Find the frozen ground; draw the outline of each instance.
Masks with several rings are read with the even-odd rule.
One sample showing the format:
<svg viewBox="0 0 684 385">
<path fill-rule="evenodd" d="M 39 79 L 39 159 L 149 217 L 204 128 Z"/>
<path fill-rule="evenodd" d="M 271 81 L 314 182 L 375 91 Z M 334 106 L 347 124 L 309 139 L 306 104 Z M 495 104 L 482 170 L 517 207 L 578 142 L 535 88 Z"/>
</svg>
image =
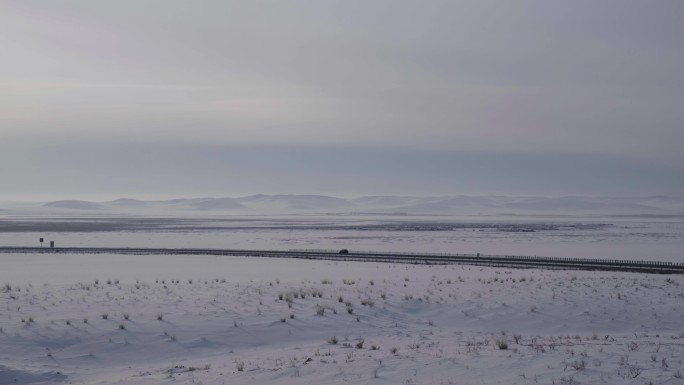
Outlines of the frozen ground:
<svg viewBox="0 0 684 385">
<path fill-rule="evenodd" d="M 239 248 L 252 249 L 334 249 L 423 252 L 472 253 L 558 257 L 657 260 L 684 262 L 684 197 L 635 197 L 631 198 L 579 197 L 437 196 L 433 197 L 369 196 L 350 199 L 313 195 L 255 195 L 243 197 L 176 199 L 157 201 L 145 201 L 125 198 L 106 202 L 65 200 L 45 203 L 29 202 L 0 202 L 0 246 L 38 246 L 38 239 L 54 240 L 58 246 Z"/>
<path fill-rule="evenodd" d="M 464 217 L 386 216 L 294 215 L 278 217 L 268 216 L 221 216 L 184 218 L 170 217 L 148 218 L 94 215 L 37 217 L 7 216 L 0 220 L 0 246 L 39 246 L 38 239 L 54 240 L 58 246 L 131 247 L 170 247 L 269 249 L 338 249 L 386 251 L 473 253 L 508 255 L 531 255 L 557 257 L 657 260 L 684 262 L 684 218 L 552 217 L 498 217 L 484 216 Z"/>
<path fill-rule="evenodd" d="M 505 269 L 462 266 L 434 266 L 203 256 L 70 255 L 56 254 L 1 254 L 0 269 L 0 384 L 17 384 L 538 384 L 684 384 L 684 277 L 621 273 Z M 55 206 L 0 209 L 0 246 L 37 246 L 39 237 L 56 241 L 58 246 L 183 247 L 267 249 L 333 249 L 467 253 L 683 261 L 684 221 L 679 215 L 431 215 L 349 212 L 358 208 L 333 199 L 259 196 L 238 200 L 182 200 L 180 204 L 198 211 L 168 212 L 160 209 L 178 202 L 157 204 L 126 200 L 99 204 L 62 202 Z M 238 205 L 320 207 L 277 216 L 249 212 Z M 427 211 L 470 202 L 465 198 L 456 200 L 420 201 L 413 206 Z M 413 204 L 411 198 L 379 197 L 381 204 Z M 236 206 L 242 214 L 205 211 Z M 517 202 L 507 204 L 555 205 L 559 202 Z M 574 205 L 592 208 L 594 203 L 570 201 Z M 135 207 L 149 205 L 145 216 Z"/>
<path fill-rule="evenodd" d="M 684 277 L 619 273 L 499 269 L 462 266 L 433 266 L 223 257 L 87 255 L 2 255 L 0 302 L 0 384 L 245 384 L 249 383 L 316 384 L 682 384 L 684 367 Z"/>
</svg>

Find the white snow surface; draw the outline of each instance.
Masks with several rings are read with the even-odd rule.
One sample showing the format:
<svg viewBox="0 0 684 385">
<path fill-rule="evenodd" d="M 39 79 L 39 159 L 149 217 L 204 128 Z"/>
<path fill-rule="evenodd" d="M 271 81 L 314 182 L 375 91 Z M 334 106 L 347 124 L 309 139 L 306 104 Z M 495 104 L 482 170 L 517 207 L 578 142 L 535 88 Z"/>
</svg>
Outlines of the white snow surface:
<svg viewBox="0 0 684 385">
<path fill-rule="evenodd" d="M 0 246 L 39 246 L 38 240 L 55 241 L 58 247 L 157 247 L 180 248 L 295 249 L 339 249 L 399 252 L 456 253 L 584 258 L 654 260 L 684 262 L 684 219 L 680 218 L 493 217 L 487 216 L 455 216 L 429 217 L 414 216 L 392 217 L 376 215 L 354 216 L 320 215 L 264 216 L 213 216 L 182 218 L 172 217 L 146 218 L 122 216 L 99 215 L 73 217 L 67 216 L 7 216 L 0 220 Z"/>
<path fill-rule="evenodd" d="M 0 384 L 478 384 L 682 384 L 684 352 L 684 277 L 624 273 L 509 269 L 466 266 L 436 266 L 212 256 L 5 254 L 2 258 L 0 301 Z"/>
<path fill-rule="evenodd" d="M 0 254 L 0 384 L 600 384 L 684 384 L 684 276 L 455 266 L 435 266 L 216 256 L 47 254 Z M 348 200 L 319 196 L 257 196 L 240 198 L 202 198 L 150 201 L 124 199 L 108 202 L 64 201 L 49 205 L 13 204 L 0 209 L 0 246 L 38 246 L 39 237 L 63 246 L 277 249 L 314 249 L 431 252 L 682 261 L 684 245 L 683 199 L 658 197 L 622 200 L 577 198 L 547 199 L 487 197 L 366 197 Z"/>
</svg>

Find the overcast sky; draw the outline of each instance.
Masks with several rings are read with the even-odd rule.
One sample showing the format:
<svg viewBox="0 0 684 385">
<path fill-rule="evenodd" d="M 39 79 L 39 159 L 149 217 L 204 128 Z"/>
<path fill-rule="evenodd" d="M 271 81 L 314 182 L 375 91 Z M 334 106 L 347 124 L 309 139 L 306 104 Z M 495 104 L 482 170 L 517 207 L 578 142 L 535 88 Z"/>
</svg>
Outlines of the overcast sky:
<svg viewBox="0 0 684 385">
<path fill-rule="evenodd" d="M 0 0 L 0 199 L 29 199 L 210 196 L 232 196 L 256 193 L 315 193 L 348 196 L 369 194 L 650 195 L 684 195 L 684 2 L 680 0 L 456 1 L 174 1 L 62 1 Z"/>
</svg>

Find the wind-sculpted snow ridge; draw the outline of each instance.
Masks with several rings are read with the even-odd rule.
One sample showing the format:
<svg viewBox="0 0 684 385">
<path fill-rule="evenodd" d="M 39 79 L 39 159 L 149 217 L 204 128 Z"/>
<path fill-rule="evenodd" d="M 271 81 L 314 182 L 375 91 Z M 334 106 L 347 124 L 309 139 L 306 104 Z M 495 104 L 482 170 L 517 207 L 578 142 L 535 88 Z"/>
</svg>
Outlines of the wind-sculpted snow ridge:
<svg viewBox="0 0 684 385">
<path fill-rule="evenodd" d="M 0 384 L 59 384 L 63 383 L 134 384 L 302 384 L 367 384 L 539 384 L 616 384 L 681 383 L 684 351 L 683 307 L 684 277 L 604 272 L 551 271 L 459 266 L 423 266 L 367 263 L 175 256 L 49 255 L 5 257 L 3 277 L 15 277 L 0 287 Z M 35 271 L 36 264 L 44 264 L 50 271 Z"/>
<path fill-rule="evenodd" d="M 67 380 L 67 376 L 58 371 L 53 371 L 43 372 L 39 371 L 17 370 L 1 365 L 0 366 L 0 383 L 5 384 L 39 384 L 58 383 L 62 383 Z"/>
</svg>

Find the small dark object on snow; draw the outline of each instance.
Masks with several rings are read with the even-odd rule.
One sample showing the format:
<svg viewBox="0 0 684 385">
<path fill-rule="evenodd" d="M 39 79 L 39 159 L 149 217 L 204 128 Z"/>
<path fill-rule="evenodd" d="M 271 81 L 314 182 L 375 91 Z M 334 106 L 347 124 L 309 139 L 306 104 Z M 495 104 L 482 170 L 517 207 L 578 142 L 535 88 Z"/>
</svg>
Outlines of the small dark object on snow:
<svg viewBox="0 0 684 385">
<path fill-rule="evenodd" d="M 339 254 L 349 254 L 349 250 L 347 249 L 341 249 L 339 252 Z"/>
</svg>

